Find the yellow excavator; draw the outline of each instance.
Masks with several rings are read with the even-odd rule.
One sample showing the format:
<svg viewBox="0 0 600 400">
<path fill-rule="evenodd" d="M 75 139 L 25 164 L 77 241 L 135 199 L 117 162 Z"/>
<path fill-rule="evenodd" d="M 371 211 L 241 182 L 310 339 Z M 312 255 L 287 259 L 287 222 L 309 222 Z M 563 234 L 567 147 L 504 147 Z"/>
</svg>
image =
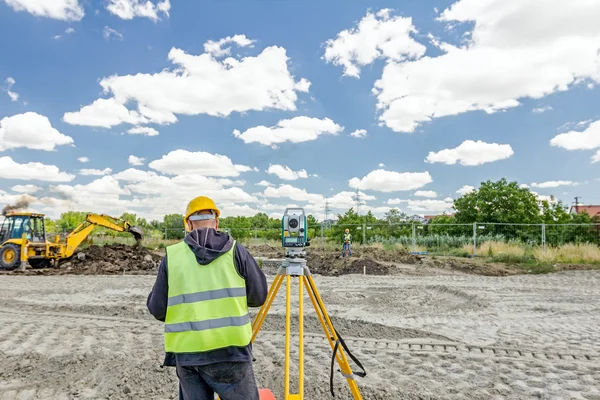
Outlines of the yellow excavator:
<svg viewBox="0 0 600 400">
<path fill-rule="evenodd" d="M 0 228 L 0 269 L 13 270 L 20 267 L 24 269 L 27 263 L 33 268 L 44 268 L 52 265 L 57 266 L 59 262 L 72 257 L 78 247 L 97 226 L 105 227 L 120 232 L 130 232 L 139 244 L 143 237 L 143 232 L 141 228 L 132 226 L 129 222 L 102 214 L 88 214 L 85 220 L 65 237 L 65 241 L 61 242 L 60 236 L 56 235 L 52 241 L 47 241 L 46 236 L 44 214 L 19 212 L 13 212 L 4 213 L 5 218 Z"/>
</svg>

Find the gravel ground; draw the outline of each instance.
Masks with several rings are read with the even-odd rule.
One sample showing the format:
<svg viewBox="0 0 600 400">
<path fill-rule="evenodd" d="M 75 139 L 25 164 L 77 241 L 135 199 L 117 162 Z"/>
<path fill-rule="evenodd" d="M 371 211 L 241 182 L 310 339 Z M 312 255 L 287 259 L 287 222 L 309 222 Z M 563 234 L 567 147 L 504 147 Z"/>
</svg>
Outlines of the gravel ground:
<svg viewBox="0 0 600 400">
<path fill-rule="evenodd" d="M 488 277 L 432 270 L 418 275 L 410 273 L 411 266 L 405 266 L 407 275 L 315 277 L 316 283 L 336 327 L 367 371 L 366 378 L 357 378 L 363 399 L 600 399 L 600 271 L 576 271 L 534 276 Z M 154 280 L 153 276 L 29 276 L 3 275 L 0 279 L 0 399 L 177 399 L 177 378 L 172 368 L 160 368 L 162 356 L 161 324 L 146 313 L 145 300 Z M 258 336 L 255 346 L 255 370 L 260 386 L 272 388 L 280 400 L 283 387 L 284 362 L 285 287 L 282 287 Z M 305 396 L 307 400 L 329 398 L 329 374 L 331 351 L 316 319 L 309 298 L 305 295 Z M 351 399 L 345 380 L 337 371 L 334 380 L 336 399 Z M 292 376 L 297 371 L 293 361 Z"/>
</svg>

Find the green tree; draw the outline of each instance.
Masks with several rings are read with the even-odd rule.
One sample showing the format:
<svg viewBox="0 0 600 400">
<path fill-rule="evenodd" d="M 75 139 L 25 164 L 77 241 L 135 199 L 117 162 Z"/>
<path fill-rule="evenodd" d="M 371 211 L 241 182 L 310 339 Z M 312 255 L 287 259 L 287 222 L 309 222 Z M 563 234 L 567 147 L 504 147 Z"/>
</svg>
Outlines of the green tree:
<svg viewBox="0 0 600 400">
<path fill-rule="evenodd" d="M 56 227 L 60 233 L 69 233 L 72 231 L 83 222 L 85 221 L 87 214 L 86 212 L 67 211 L 69 212 L 62 213 L 60 217 L 56 222 Z"/>
<path fill-rule="evenodd" d="M 454 201 L 453 207 L 456 211 L 455 219 L 459 223 L 472 223 L 476 222 L 495 223 L 532 224 L 541 222 L 540 209 L 537 197 L 527 188 L 520 188 L 517 182 L 508 182 L 504 177 L 496 182 L 488 181 L 482 182 L 480 188 L 462 196 Z"/>
<path fill-rule="evenodd" d="M 163 227 L 166 231 L 166 239 L 175 239 L 180 240 L 185 237 L 185 229 L 183 219 L 184 221 L 184 215 L 178 214 L 171 214 L 163 216 Z"/>
</svg>

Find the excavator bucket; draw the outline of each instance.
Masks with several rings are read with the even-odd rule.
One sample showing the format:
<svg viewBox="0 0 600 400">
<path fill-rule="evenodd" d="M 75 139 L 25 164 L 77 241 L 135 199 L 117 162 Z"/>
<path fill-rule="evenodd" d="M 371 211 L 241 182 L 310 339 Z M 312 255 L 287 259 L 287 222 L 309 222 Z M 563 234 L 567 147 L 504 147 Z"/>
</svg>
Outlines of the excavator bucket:
<svg viewBox="0 0 600 400">
<path fill-rule="evenodd" d="M 143 230 L 141 227 L 134 226 L 129 228 L 128 231 L 129 232 L 133 235 L 135 239 L 138 243 L 142 240 L 144 235 Z"/>
</svg>

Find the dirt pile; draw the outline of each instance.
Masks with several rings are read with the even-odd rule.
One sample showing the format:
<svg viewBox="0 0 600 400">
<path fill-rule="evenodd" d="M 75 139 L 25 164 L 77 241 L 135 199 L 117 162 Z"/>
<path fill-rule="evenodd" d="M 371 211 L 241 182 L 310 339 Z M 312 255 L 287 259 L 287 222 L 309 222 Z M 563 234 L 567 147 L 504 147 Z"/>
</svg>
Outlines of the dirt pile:
<svg viewBox="0 0 600 400">
<path fill-rule="evenodd" d="M 335 276 L 351 274 L 361 274 L 365 273 L 369 275 L 389 275 L 393 273 L 391 266 L 381 264 L 372 259 L 367 257 L 355 258 L 341 258 L 339 255 L 331 253 L 309 253 L 307 256 L 307 263 L 310 270 L 313 274 L 318 274 L 326 276 Z"/>
<path fill-rule="evenodd" d="M 357 255 L 363 255 L 375 259 L 379 261 L 388 262 L 392 262 L 406 264 L 417 264 L 421 263 L 424 257 L 419 255 L 410 254 L 407 250 L 398 248 L 391 250 L 387 250 L 376 247 L 365 247 L 360 249 L 357 253 Z"/>
<path fill-rule="evenodd" d="M 261 244 L 259 245 L 249 245 L 247 248 L 248 250 L 253 256 L 258 257 L 274 258 L 276 259 L 285 257 L 285 251 L 283 247 L 274 247 L 267 244 Z"/>
<path fill-rule="evenodd" d="M 110 274 L 143 272 L 148 273 L 152 273 L 157 270 L 159 264 L 162 258 L 161 256 L 153 253 L 143 247 L 137 247 L 120 244 L 111 244 L 113 245 L 97 246 L 95 245 L 76 253 L 71 260 L 60 265 L 59 273 L 88 275 L 91 274 Z"/>
</svg>

